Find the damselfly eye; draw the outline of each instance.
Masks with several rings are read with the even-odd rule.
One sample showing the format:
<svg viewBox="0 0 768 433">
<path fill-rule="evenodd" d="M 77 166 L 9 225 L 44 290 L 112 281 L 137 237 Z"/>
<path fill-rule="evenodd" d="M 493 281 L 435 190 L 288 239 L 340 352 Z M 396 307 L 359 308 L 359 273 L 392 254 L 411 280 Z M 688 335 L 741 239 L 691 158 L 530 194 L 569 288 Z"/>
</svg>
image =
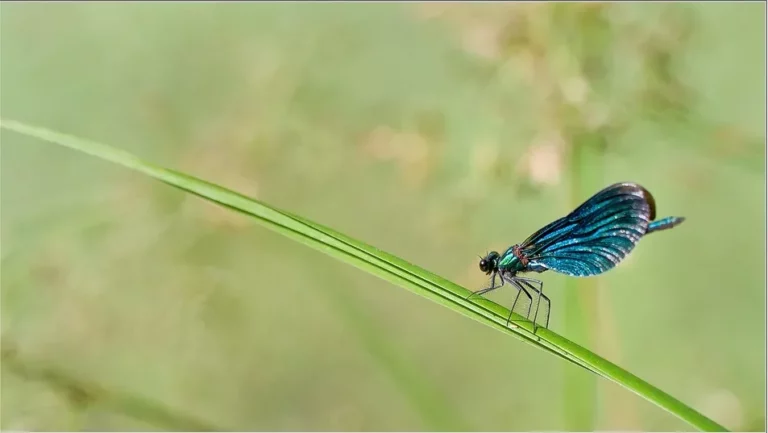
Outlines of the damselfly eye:
<svg viewBox="0 0 768 433">
<path fill-rule="evenodd" d="M 479 263 L 479 267 L 482 272 L 487 272 L 489 269 L 489 264 L 487 260 L 485 259 L 481 259 Z"/>
</svg>

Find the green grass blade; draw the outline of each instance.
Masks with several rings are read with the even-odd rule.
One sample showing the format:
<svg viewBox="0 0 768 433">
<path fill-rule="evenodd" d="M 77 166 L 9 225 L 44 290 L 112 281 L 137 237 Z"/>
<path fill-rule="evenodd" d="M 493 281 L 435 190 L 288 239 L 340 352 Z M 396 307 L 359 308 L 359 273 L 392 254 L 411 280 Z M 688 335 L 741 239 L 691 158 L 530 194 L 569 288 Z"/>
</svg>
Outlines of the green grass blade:
<svg viewBox="0 0 768 433">
<path fill-rule="evenodd" d="M 74 149 L 143 173 L 165 183 L 231 209 L 251 216 L 264 226 L 436 302 L 458 313 L 517 338 L 524 342 L 571 362 L 610 380 L 650 401 L 699 429 L 706 431 L 726 431 L 723 427 L 674 398 L 637 377 L 582 347 L 547 329 L 539 329 L 534 335 L 532 322 L 513 313 L 511 326 L 505 326 L 510 311 L 484 298 L 465 299 L 471 291 L 404 260 L 326 227 L 235 192 L 185 174 L 148 163 L 129 153 L 101 144 L 3 118 L 0 122 L 2 128 Z"/>
<path fill-rule="evenodd" d="M 601 189 L 603 170 L 603 158 L 597 134 L 577 134 L 569 140 L 572 142 L 568 157 L 570 185 L 570 202 L 567 207 L 573 209 L 581 204 L 586 194 Z M 567 280 L 565 290 L 565 321 L 574 338 L 579 341 L 590 342 L 597 341 L 598 326 L 595 315 L 597 311 L 597 286 L 599 280 L 587 278 L 572 278 Z M 596 379 L 571 370 L 564 373 L 563 399 L 575 402 L 564 406 L 568 429 L 579 431 L 594 431 L 597 425 L 598 385 Z"/>
</svg>

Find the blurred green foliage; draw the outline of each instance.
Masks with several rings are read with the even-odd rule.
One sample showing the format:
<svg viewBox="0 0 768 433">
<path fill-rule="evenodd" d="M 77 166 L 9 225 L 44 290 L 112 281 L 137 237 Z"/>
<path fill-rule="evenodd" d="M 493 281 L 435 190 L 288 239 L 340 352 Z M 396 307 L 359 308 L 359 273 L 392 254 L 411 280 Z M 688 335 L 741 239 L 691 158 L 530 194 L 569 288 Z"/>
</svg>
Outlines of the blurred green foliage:
<svg viewBox="0 0 768 433">
<path fill-rule="evenodd" d="M 486 284 L 475 255 L 516 242 L 568 210 L 574 200 L 567 156 L 586 142 L 600 153 L 600 166 L 579 166 L 594 181 L 637 180 L 654 193 L 661 214 L 689 217 L 681 228 L 644 240 L 627 262 L 578 294 L 565 297 L 565 276 L 543 275 L 553 306 L 551 327 L 653 383 L 733 430 L 762 430 L 765 426 L 765 25 L 763 4 L 160 4 L 3 4 L 0 15 L 2 115 L 113 144 L 314 219 L 473 288 Z M 29 372 L 52 371 L 119 393 L 142 396 L 216 428 L 254 430 L 564 430 L 582 425 L 567 412 L 579 393 L 562 398 L 566 375 L 589 375 L 410 294 L 260 228 L 241 216 L 98 161 L 3 131 L 1 160 L 2 254 L 2 429 L 148 429 L 181 428 L 100 398 L 43 374 L 34 379 Z M 680 430 L 689 427 L 636 397 L 601 381 L 595 399 L 594 429 Z M 589 340 L 563 319 L 564 299 L 587 297 Z"/>
</svg>

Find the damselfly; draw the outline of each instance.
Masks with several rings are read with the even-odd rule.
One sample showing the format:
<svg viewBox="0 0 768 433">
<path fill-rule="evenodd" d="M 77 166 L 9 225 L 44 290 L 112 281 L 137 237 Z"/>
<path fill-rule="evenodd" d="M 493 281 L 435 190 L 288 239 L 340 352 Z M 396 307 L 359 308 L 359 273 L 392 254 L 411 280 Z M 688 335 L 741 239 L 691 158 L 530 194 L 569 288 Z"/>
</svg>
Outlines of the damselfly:
<svg viewBox="0 0 768 433">
<path fill-rule="evenodd" d="M 507 326 L 521 293 L 525 294 L 529 300 L 526 318 L 530 318 L 533 301 L 530 290 L 536 294 L 537 298 L 533 321 L 535 327 L 542 298 L 547 304 L 545 327 L 548 327 L 551 302 L 543 293 L 543 282 L 517 275 L 529 272 L 541 273 L 550 270 L 570 276 L 583 277 L 598 275 L 613 268 L 631 252 L 641 237 L 653 232 L 672 228 L 684 221 L 684 217 L 667 217 L 656 221 L 656 208 L 654 198 L 646 189 L 636 183 L 617 183 L 606 188 L 594 195 L 568 215 L 547 225 L 519 244 L 513 245 L 501 254 L 493 250 L 479 261 L 480 270 L 491 276 L 491 285 L 470 295 L 482 295 L 503 286 L 505 281 L 518 290 L 507 321 Z M 497 275 L 502 283 L 496 285 Z"/>
</svg>

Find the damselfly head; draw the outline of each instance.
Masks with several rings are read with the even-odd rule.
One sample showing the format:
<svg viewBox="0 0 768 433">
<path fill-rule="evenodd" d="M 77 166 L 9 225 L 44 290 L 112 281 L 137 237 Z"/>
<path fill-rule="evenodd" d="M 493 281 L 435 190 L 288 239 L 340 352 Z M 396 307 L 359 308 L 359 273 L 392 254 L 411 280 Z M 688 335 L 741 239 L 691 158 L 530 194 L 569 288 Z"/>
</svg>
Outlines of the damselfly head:
<svg viewBox="0 0 768 433">
<path fill-rule="evenodd" d="M 479 263 L 479 267 L 481 271 L 489 275 L 497 269 L 497 261 L 499 257 L 499 253 L 494 251 L 488 253 L 485 257 L 481 258 Z"/>
</svg>

